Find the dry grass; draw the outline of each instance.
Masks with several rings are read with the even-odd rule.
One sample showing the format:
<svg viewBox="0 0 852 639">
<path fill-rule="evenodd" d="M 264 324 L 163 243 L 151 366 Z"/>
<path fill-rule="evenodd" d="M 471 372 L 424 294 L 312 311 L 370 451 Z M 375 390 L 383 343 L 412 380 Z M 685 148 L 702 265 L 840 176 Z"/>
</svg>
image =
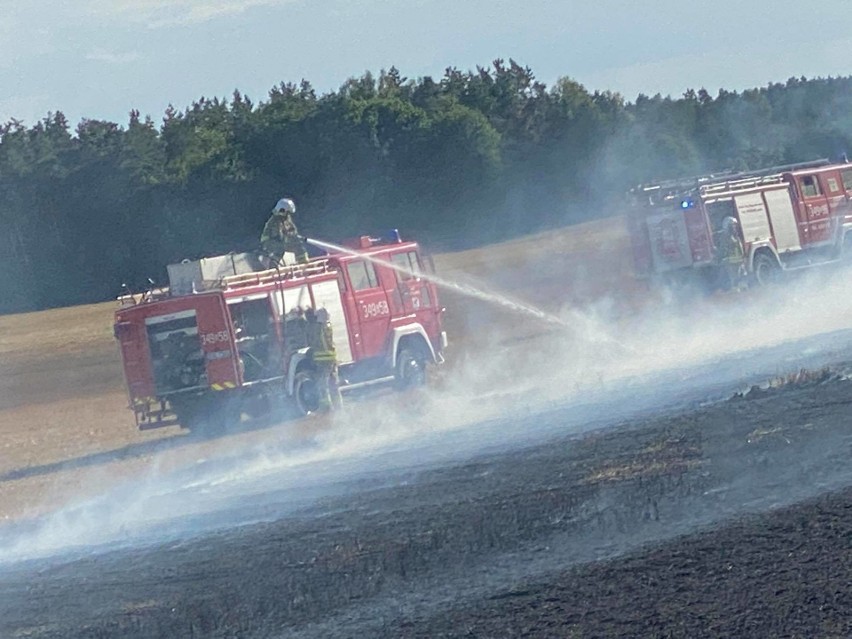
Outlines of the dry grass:
<svg viewBox="0 0 852 639">
<path fill-rule="evenodd" d="M 112 302 L 80 306 L 28 313 L 0 316 L 0 356 L 5 362 L 9 359 L 38 358 L 48 358 L 63 354 L 83 353 L 94 348 L 100 352 L 107 348 L 112 348 L 112 327 L 113 313 L 117 306 Z"/>
</svg>

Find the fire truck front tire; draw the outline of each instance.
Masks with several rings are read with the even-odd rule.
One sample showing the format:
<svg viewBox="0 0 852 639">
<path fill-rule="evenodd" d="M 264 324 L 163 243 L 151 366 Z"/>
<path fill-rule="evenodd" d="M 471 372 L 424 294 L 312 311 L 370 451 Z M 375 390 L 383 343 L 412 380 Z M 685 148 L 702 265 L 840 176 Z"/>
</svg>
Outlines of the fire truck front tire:
<svg viewBox="0 0 852 639">
<path fill-rule="evenodd" d="M 396 387 L 401 390 L 424 385 L 426 381 L 426 372 L 427 358 L 422 349 L 406 345 L 398 353 L 394 373 Z"/>
<path fill-rule="evenodd" d="M 296 374 L 294 380 L 293 395 L 297 409 L 303 415 L 307 415 L 318 412 L 320 408 L 320 400 L 318 383 L 312 370 L 302 370 Z"/>
<path fill-rule="evenodd" d="M 772 255 L 762 252 L 754 256 L 752 268 L 752 282 L 758 286 L 766 286 L 776 282 L 780 273 L 780 267 L 777 261 Z"/>
</svg>

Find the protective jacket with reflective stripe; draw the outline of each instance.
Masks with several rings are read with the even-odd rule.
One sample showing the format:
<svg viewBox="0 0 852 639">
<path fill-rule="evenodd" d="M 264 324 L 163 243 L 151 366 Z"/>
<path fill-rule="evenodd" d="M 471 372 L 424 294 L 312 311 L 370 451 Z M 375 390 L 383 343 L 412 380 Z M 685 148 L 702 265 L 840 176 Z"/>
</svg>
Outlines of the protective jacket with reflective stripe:
<svg viewBox="0 0 852 639">
<path fill-rule="evenodd" d="M 331 325 L 328 321 L 324 324 L 314 321 L 308 323 L 307 338 L 310 355 L 315 362 L 336 362 L 336 354 L 333 339 L 333 330 Z"/>
</svg>

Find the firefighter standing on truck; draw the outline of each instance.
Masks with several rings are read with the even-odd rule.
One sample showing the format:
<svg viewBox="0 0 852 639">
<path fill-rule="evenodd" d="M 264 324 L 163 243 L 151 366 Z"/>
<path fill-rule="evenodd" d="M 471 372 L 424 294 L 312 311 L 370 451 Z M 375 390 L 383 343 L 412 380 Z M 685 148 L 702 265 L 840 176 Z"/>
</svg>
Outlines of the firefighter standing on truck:
<svg viewBox="0 0 852 639">
<path fill-rule="evenodd" d="M 722 222 L 721 229 L 716 235 L 716 257 L 721 268 L 722 286 L 729 290 L 739 290 L 745 272 L 744 253 L 742 239 L 740 234 L 738 221 L 733 216 L 726 216 Z"/>
<path fill-rule="evenodd" d="M 323 308 L 316 310 L 308 308 L 305 314 L 307 321 L 307 333 L 308 355 L 312 362 L 316 371 L 320 410 L 327 410 L 340 407 L 342 403 L 339 386 L 336 352 L 333 340 L 333 331 L 329 318 L 327 310 Z"/>
<path fill-rule="evenodd" d="M 276 204 L 270 217 L 267 221 L 261 235 L 261 246 L 263 251 L 277 262 L 281 261 L 285 253 L 293 253 L 300 264 L 308 261 L 308 255 L 303 240 L 299 234 L 293 218 L 296 209 L 293 200 L 288 198 L 281 198 Z"/>
</svg>

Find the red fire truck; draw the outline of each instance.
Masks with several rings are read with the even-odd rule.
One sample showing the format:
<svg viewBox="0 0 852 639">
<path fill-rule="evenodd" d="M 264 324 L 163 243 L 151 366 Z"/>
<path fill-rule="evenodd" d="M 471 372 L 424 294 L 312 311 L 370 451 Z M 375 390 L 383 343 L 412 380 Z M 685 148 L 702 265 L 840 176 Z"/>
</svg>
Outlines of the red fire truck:
<svg viewBox="0 0 852 639">
<path fill-rule="evenodd" d="M 642 185 L 631 191 L 633 205 L 627 216 L 636 271 L 641 276 L 673 283 L 694 280 L 707 284 L 718 282 L 720 265 L 717 256 L 717 241 L 725 217 L 732 217 L 739 222 L 748 283 L 763 285 L 775 279 L 783 272 L 852 257 L 852 163 L 830 163 L 827 159 L 813 162 L 782 166 L 746 173 L 706 176 Z"/>
<path fill-rule="evenodd" d="M 318 410 L 319 400 L 315 375 L 304 339 L 304 310 L 326 308 L 332 325 L 343 391 L 381 382 L 395 382 L 400 388 L 424 383 L 426 364 L 442 362 L 447 339 L 442 327 L 442 312 L 435 285 L 424 277 L 433 267 L 415 242 L 402 241 L 396 231 L 387 239 L 363 237 L 346 245 L 355 251 L 330 253 L 301 264 L 263 268 L 256 256 L 244 252 L 169 265 L 169 287 L 119 298 L 120 307 L 115 314 L 114 333 L 119 343 L 130 404 L 140 430 L 178 422 L 186 428 L 202 427 L 220 430 L 243 415 L 261 413 L 282 402 L 305 414 Z"/>
</svg>

